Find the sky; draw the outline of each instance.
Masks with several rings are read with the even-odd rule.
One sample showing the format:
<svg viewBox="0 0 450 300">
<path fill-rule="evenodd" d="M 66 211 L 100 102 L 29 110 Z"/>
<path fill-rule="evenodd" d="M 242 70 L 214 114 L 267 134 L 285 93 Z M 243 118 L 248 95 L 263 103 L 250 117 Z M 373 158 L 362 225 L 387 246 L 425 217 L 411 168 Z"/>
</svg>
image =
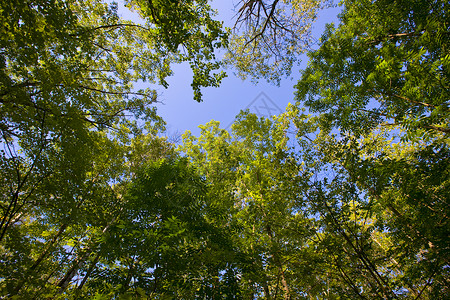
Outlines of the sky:
<svg viewBox="0 0 450 300">
<path fill-rule="evenodd" d="M 156 90 L 163 104 L 157 104 L 158 114 L 167 122 L 167 136 L 174 136 L 179 135 L 189 130 L 197 137 L 200 133 L 199 125 L 205 124 L 213 119 L 221 123 L 221 128 L 226 128 L 231 124 L 238 113 L 246 108 L 260 116 L 267 116 L 269 111 L 273 114 L 280 114 L 289 103 L 294 103 L 294 86 L 299 78 L 299 70 L 305 67 L 307 62 L 307 56 L 303 54 L 301 65 L 292 72 L 293 80 L 284 78 L 279 86 L 262 81 L 255 84 L 248 79 L 244 81 L 234 75 L 232 70 L 227 70 L 228 77 L 223 80 L 219 88 L 203 88 L 203 102 L 199 103 L 193 100 L 193 92 L 191 87 L 192 75 L 188 65 L 181 65 L 173 66 L 174 75 L 168 78 L 169 87 L 165 90 L 162 86 Z M 234 26 L 234 6 L 239 0 L 214 0 L 211 6 L 219 12 L 217 19 L 224 21 L 225 26 Z M 316 39 L 320 38 L 326 23 L 337 22 L 338 8 L 331 8 L 321 12 L 313 28 L 313 34 Z"/>
</svg>

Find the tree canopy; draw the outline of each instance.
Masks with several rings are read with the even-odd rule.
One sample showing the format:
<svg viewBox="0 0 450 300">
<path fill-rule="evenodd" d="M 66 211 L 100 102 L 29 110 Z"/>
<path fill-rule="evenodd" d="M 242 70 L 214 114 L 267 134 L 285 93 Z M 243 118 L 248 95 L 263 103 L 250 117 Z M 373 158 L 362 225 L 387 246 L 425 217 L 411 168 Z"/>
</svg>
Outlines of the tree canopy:
<svg viewBox="0 0 450 300">
<path fill-rule="evenodd" d="M 126 0 L 121 3 L 141 17 L 140 21 L 120 18 L 117 3 L 98 0 L 0 0 L 0 298 L 10 299 L 449 299 L 449 262 L 450 153 L 449 126 L 449 4 L 442 0 L 343 0 L 339 25 L 328 25 L 316 50 L 310 48 L 312 23 L 322 8 L 334 5 L 331 1 L 294 0 L 273 1 L 247 0 L 237 3 L 237 26 L 233 29 L 223 28 L 206 0 L 165 1 L 153 0 Z M 297 79 L 295 101 L 280 115 L 265 119 L 245 111 L 238 115 L 230 130 L 222 129 L 216 120 L 201 126 L 200 136 L 186 132 L 179 144 L 170 142 L 155 108 L 157 86 L 167 87 L 173 64 L 186 63 L 192 68 L 193 100 L 203 101 L 201 87 L 218 87 L 225 74 L 222 68 L 232 65 L 241 76 L 277 82 L 287 75 L 303 50 L 309 54 L 309 63 Z"/>
<path fill-rule="evenodd" d="M 302 73 L 302 78 L 297 85 L 297 99 L 313 112 L 323 113 L 324 121 L 332 126 L 355 132 L 372 129 L 381 123 L 387 126 L 398 125 L 407 130 L 408 138 L 419 137 L 441 133 L 449 134 L 449 81 L 449 57 L 450 42 L 449 3 L 445 1 L 415 1 L 346 1 L 341 17 L 341 22 L 336 29 L 330 24 L 322 37 L 320 48 L 309 53 L 310 59 L 308 67 Z"/>
</svg>

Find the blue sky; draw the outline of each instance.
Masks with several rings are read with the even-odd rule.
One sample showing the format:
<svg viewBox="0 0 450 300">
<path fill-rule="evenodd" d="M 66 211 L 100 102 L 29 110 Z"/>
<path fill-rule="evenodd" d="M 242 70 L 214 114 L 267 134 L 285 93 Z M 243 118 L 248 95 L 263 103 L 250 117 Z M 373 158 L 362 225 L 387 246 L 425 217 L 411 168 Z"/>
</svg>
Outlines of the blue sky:
<svg viewBox="0 0 450 300">
<path fill-rule="evenodd" d="M 262 98 L 271 101 L 283 111 L 289 102 L 294 103 L 294 86 L 299 77 L 299 69 L 306 66 L 307 58 L 304 54 L 300 67 L 294 70 L 292 74 L 293 80 L 287 79 L 282 80 L 279 87 L 264 81 L 254 84 L 248 79 L 244 81 L 233 75 L 233 70 L 227 70 L 228 77 L 224 79 L 220 87 L 202 89 L 204 102 L 198 103 L 193 100 L 193 94 L 191 86 L 192 74 L 187 64 L 173 67 L 174 75 L 168 79 L 169 85 L 168 89 L 158 88 L 158 93 L 163 104 L 157 104 L 158 113 L 167 123 L 167 134 L 171 135 L 189 130 L 195 135 L 199 135 L 200 131 L 197 126 L 206 123 L 213 119 L 221 122 L 221 127 L 224 128 L 232 122 L 237 114 L 255 100 L 259 102 Z M 225 27 L 234 25 L 234 14 L 233 9 L 238 0 L 214 0 L 211 5 L 219 12 L 218 19 L 224 21 Z M 314 25 L 313 34 L 315 38 L 319 38 L 326 23 L 337 22 L 338 8 L 333 8 L 321 12 L 317 21 Z"/>
</svg>

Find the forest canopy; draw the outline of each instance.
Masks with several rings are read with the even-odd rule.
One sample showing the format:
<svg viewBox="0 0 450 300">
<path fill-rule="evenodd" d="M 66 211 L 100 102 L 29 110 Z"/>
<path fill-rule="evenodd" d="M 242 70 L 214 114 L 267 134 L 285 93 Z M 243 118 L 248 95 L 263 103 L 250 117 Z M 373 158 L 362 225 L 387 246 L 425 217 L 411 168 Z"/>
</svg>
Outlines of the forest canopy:
<svg viewBox="0 0 450 300">
<path fill-rule="evenodd" d="M 344 0 L 338 3 L 326 0 L 242 0 L 236 4 L 236 27 L 226 29 L 207 0 L 127 0 L 120 3 L 98 0 L 0 0 L 0 299 L 450 299 L 449 263 L 450 163 L 450 4 L 443 0 Z M 188 64 L 192 71 L 193 101 L 208 101 L 202 94 L 203 87 L 219 87 L 228 69 L 243 77 L 277 83 L 286 75 L 296 76 L 294 101 L 280 114 L 267 119 L 242 110 L 229 130 L 222 129 L 219 122 L 213 120 L 202 126 L 199 137 L 187 131 L 177 144 L 165 136 L 164 121 L 157 113 L 158 87 L 171 88 L 167 81 L 175 64 Z M 311 28 L 320 11 L 335 4 L 341 7 L 338 24 L 328 24 L 316 48 L 312 47 Z M 297 76 L 291 72 L 302 53 L 308 53 L 309 63 Z M 139 14 L 140 20 L 126 20 L 119 15 L 119 4 Z"/>
</svg>

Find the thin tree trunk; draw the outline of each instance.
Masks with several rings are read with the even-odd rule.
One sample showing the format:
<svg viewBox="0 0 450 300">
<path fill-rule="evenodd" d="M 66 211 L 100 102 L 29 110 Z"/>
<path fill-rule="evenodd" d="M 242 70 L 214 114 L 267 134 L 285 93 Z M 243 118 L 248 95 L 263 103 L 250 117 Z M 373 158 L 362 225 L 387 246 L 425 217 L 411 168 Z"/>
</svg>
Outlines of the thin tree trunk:
<svg viewBox="0 0 450 300">
<path fill-rule="evenodd" d="M 363 264 L 369 272 L 374 280 L 375 280 L 383 292 L 384 299 L 389 299 L 387 288 L 388 288 L 387 284 L 376 270 L 376 267 L 372 263 L 360 249 L 356 246 L 355 246 L 339 223 L 335 218 L 330 208 L 326 205 L 327 208 L 331 216 L 333 221 L 338 228 L 340 233 L 355 252 Z"/>
<path fill-rule="evenodd" d="M 81 282 L 77 287 L 76 293 L 76 297 L 74 298 L 78 298 L 78 297 L 81 292 L 81 291 L 87 280 L 90 276 L 95 267 L 98 262 L 100 257 L 101 251 L 99 250 L 96 255 L 90 266 L 86 273 Z"/>
<path fill-rule="evenodd" d="M 84 253 L 78 258 L 72 266 L 66 273 L 64 277 L 58 282 L 57 286 L 60 287 L 59 292 L 59 293 L 63 293 L 64 291 L 77 273 L 80 268 L 85 264 L 90 255 L 94 250 L 94 246 L 92 244 L 91 246 L 84 249 Z M 102 234 L 104 234 L 110 227 L 116 219 L 114 219 L 114 221 L 110 223 L 102 230 Z"/>
<path fill-rule="evenodd" d="M 378 272 L 373 264 L 370 260 L 365 254 L 364 251 L 360 251 L 357 246 L 355 246 L 345 231 L 342 227 L 340 223 L 335 217 L 333 212 L 326 202 L 326 201 L 321 193 L 319 196 L 320 197 L 332 220 L 338 231 L 346 241 L 356 254 L 365 267 L 369 272 L 372 278 L 375 280 L 382 291 L 385 299 L 390 299 L 389 294 L 391 294 L 395 296 L 387 284 Z"/>
<path fill-rule="evenodd" d="M 266 300 L 270 300 L 271 298 L 270 292 L 267 282 L 268 281 L 264 281 L 263 287 Z"/>
<path fill-rule="evenodd" d="M 284 299 L 287 300 L 291 299 L 291 296 L 289 287 L 286 280 L 285 275 L 283 268 L 283 266 L 279 258 L 278 253 L 277 251 L 273 251 L 272 254 L 276 266 L 278 270 L 281 281 L 284 294 Z M 274 240 L 273 234 L 271 228 L 267 225 L 266 230 L 270 239 L 273 244 L 277 243 Z"/>
<path fill-rule="evenodd" d="M 17 295 L 27 280 L 27 277 L 30 276 L 37 268 L 47 256 L 50 252 L 54 245 L 62 234 L 63 234 L 68 225 L 67 223 L 61 225 L 58 231 L 49 242 L 47 245 L 45 249 L 28 270 L 26 273 L 28 276 L 25 276 L 25 278 L 19 281 L 12 295 Z"/>
<path fill-rule="evenodd" d="M 32 163 L 30 167 L 22 178 L 20 171 L 20 163 L 15 160 L 17 156 L 14 152 L 14 145 L 12 150 L 9 142 L 4 135 L 5 144 L 8 150 L 9 155 L 14 161 L 16 166 L 17 180 L 17 186 L 12 194 L 12 198 L 5 212 L 5 209 L 0 224 L 0 242 L 2 241 L 6 234 L 8 228 L 12 219 L 14 219 L 14 215 L 20 211 L 37 186 L 45 178 L 50 175 L 49 173 L 45 174 L 32 186 L 27 194 L 24 198 L 21 205 L 16 209 L 17 205 L 19 201 L 19 196 L 20 192 L 23 188 L 32 172 L 35 168 L 38 160 L 43 152 L 45 146 L 44 139 L 44 131 L 41 132 L 41 146 Z M 45 111 L 41 123 L 42 129 L 44 126 L 45 118 L 46 116 Z"/>
<path fill-rule="evenodd" d="M 92 248 L 87 248 L 82 256 L 77 258 L 75 262 L 72 266 L 66 273 L 64 277 L 59 281 L 57 285 L 60 289 L 59 288 L 59 293 L 62 293 L 67 288 L 69 284 L 78 272 L 79 269 L 84 265 L 86 261 L 89 257 L 93 250 Z"/>
</svg>

